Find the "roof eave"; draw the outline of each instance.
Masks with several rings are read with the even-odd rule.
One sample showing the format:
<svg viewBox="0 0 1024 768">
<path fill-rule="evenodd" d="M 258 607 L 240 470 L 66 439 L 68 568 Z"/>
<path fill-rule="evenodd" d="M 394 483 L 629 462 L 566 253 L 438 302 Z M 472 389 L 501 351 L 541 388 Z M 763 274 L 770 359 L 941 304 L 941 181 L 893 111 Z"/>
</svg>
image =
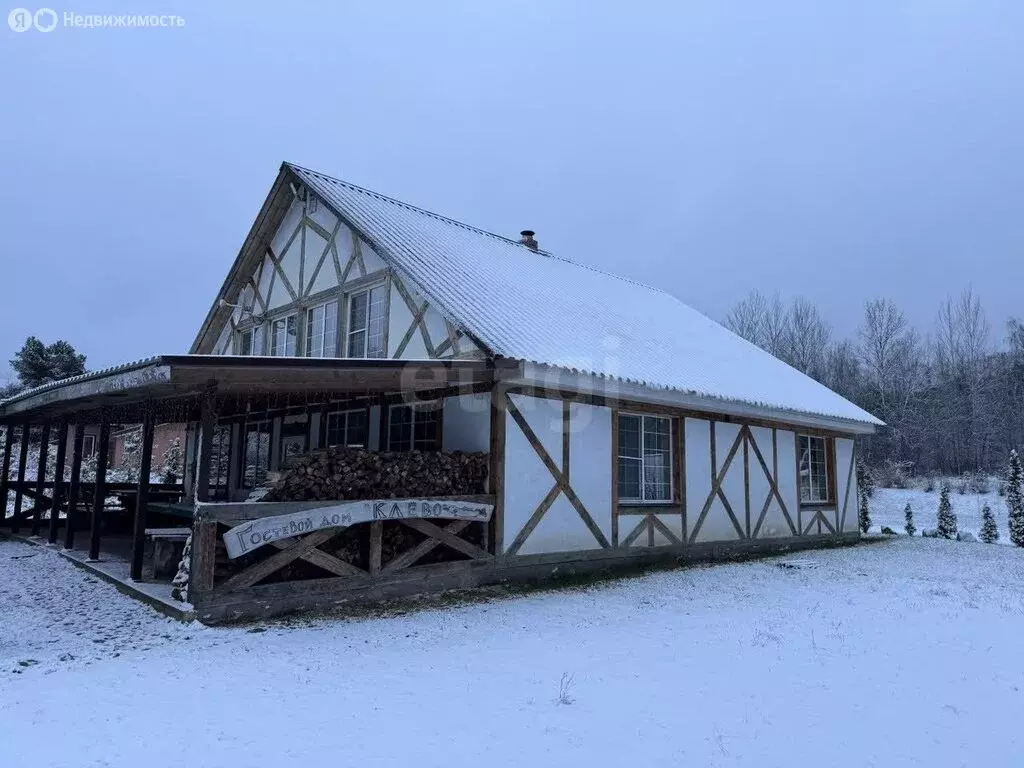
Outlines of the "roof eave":
<svg viewBox="0 0 1024 768">
<path fill-rule="evenodd" d="M 740 418 L 761 419 L 799 427 L 805 427 L 859 435 L 872 435 L 883 422 L 876 423 L 823 414 L 819 414 L 686 392 L 680 390 L 649 386 L 612 377 L 595 375 L 569 369 L 524 361 L 519 375 L 508 379 L 512 383 L 521 383 L 533 387 L 570 386 L 573 390 L 616 400 L 627 400 L 694 410 L 714 414 L 723 414 Z"/>
</svg>

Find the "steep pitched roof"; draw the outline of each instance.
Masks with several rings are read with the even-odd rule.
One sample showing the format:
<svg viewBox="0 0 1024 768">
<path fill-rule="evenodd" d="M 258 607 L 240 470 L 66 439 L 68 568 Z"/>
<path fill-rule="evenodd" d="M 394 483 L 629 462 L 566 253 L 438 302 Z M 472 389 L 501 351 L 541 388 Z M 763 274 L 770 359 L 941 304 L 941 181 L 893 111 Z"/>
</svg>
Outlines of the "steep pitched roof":
<svg viewBox="0 0 1024 768">
<path fill-rule="evenodd" d="M 665 292 L 544 252 L 535 252 L 524 245 L 299 166 L 287 164 L 299 178 L 353 224 L 386 259 L 420 286 L 442 312 L 480 340 L 496 355 L 637 383 L 651 388 L 672 390 L 729 401 L 881 425 L 875 417 Z"/>
</svg>

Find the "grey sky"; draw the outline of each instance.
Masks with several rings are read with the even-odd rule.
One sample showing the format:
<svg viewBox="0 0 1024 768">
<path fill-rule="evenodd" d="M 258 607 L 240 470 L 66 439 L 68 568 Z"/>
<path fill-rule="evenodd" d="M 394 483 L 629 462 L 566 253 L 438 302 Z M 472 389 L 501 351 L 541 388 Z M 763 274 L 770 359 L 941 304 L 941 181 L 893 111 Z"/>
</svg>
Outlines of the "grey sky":
<svg viewBox="0 0 1024 768">
<path fill-rule="evenodd" d="M 0 29 L 0 137 L 6 150 L 0 194 L 0 361 L 8 359 L 29 334 L 72 341 L 95 368 L 156 353 L 186 351 L 284 158 L 508 236 L 533 227 L 543 248 L 665 288 L 718 320 L 750 288 L 811 298 L 841 335 L 853 333 L 865 298 L 890 295 L 922 326 L 930 325 L 940 298 L 972 282 L 995 325 L 1024 312 L 1024 98 L 1024 3 L 965 0 L 732 3 L 481 2 L 272 4 L 144 1 L 74 5 L 74 13 L 178 13 L 187 26 L 173 29 L 58 29 L 48 34 Z"/>
</svg>

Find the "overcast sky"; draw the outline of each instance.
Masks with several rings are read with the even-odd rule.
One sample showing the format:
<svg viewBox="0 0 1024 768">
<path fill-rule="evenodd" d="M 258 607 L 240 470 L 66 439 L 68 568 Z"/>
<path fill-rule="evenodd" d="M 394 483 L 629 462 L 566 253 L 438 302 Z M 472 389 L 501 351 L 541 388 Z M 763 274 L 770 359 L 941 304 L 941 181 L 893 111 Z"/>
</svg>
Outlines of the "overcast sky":
<svg viewBox="0 0 1024 768">
<path fill-rule="evenodd" d="M 56 6 L 56 12 L 180 14 L 186 26 L 166 29 L 56 29 L 49 33 L 0 30 L 0 137 L 6 150 L 0 174 L 0 371 L 28 334 L 73 342 L 95 368 L 154 354 L 186 352 L 285 158 L 510 237 L 532 227 L 543 248 L 665 288 L 718 320 L 752 287 L 816 302 L 839 335 L 853 333 L 866 298 L 889 295 L 921 326 L 930 325 L 941 297 L 973 283 L 995 327 L 1024 307 L 1024 3 L 971 0 L 752 2 L 578 2 L 242 3 L 133 0 Z"/>
</svg>

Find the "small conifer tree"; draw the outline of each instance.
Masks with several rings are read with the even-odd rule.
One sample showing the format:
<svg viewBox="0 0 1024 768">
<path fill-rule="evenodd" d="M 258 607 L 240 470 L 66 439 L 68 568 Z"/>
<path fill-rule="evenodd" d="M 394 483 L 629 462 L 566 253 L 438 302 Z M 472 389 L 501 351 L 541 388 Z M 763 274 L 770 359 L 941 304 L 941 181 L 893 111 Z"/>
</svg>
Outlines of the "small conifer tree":
<svg viewBox="0 0 1024 768">
<path fill-rule="evenodd" d="M 1024 473 L 1019 455 L 1015 449 L 1010 452 L 1009 466 L 1006 481 L 1006 502 L 1008 511 L 1010 540 L 1015 546 L 1024 547 Z"/>
<path fill-rule="evenodd" d="M 184 456 L 180 438 L 175 438 L 163 455 L 163 461 L 161 471 L 162 479 L 164 483 L 176 483 L 181 479 L 183 470 Z"/>
<path fill-rule="evenodd" d="M 905 530 L 908 536 L 914 536 L 917 529 L 914 524 L 912 507 L 908 501 L 905 507 Z"/>
<path fill-rule="evenodd" d="M 857 481 L 859 493 L 859 525 L 861 532 L 865 534 L 869 531 L 871 524 L 871 520 L 869 510 L 869 500 L 874 492 L 874 480 L 870 471 L 862 462 L 858 461 L 856 467 Z"/>
<path fill-rule="evenodd" d="M 940 499 L 936 532 L 938 537 L 949 539 L 957 539 L 957 519 L 952 507 L 950 499 L 950 488 L 948 483 L 943 483 L 940 494 Z"/>
<path fill-rule="evenodd" d="M 987 503 L 983 506 L 982 513 L 982 525 L 979 537 L 981 541 L 988 544 L 992 544 L 997 542 L 999 538 L 998 528 L 993 514 L 989 505 Z"/>
</svg>

